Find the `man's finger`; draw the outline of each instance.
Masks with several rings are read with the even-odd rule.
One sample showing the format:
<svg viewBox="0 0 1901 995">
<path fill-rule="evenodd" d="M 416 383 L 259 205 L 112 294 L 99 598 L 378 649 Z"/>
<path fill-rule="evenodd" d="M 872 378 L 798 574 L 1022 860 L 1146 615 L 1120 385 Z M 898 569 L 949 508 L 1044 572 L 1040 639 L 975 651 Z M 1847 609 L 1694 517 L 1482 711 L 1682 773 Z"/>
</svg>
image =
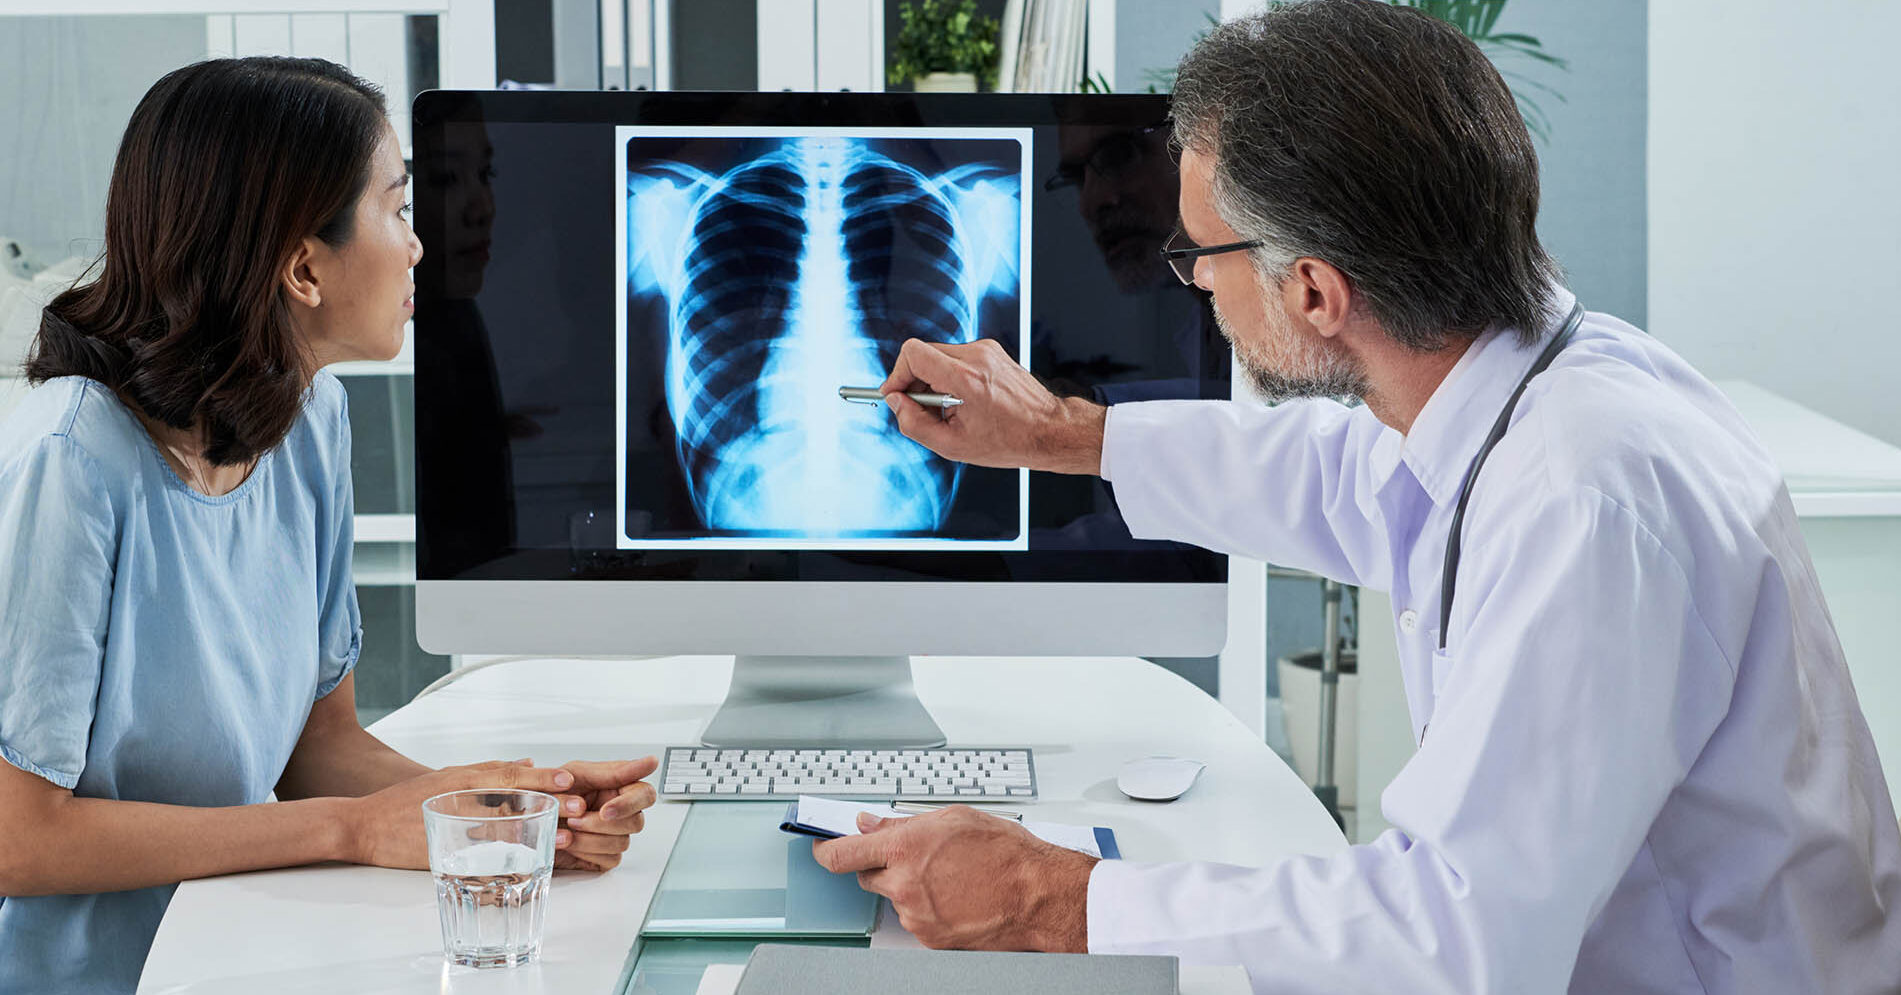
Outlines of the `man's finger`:
<svg viewBox="0 0 1901 995">
<path fill-rule="evenodd" d="M 880 389 L 884 393 L 911 390 L 918 386 L 946 389 L 958 375 L 959 364 L 933 344 L 914 338 L 904 342 L 892 371 Z"/>
<path fill-rule="evenodd" d="M 944 455 L 945 449 L 954 443 L 956 428 L 942 417 L 901 393 L 890 393 L 885 395 L 885 402 L 895 416 L 901 433 L 936 453 Z"/>
<path fill-rule="evenodd" d="M 857 880 L 862 890 L 889 898 L 889 889 L 891 882 L 891 872 L 885 868 L 857 872 Z"/>
<path fill-rule="evenodd" d="M 856 872 L 883 868 L 887 864 L 891 834 L 879 833 L 868 835 L 847 836 L 832 840 L 815 843 L 813 849 L 814 857 L 822 867 L 834 873 Z"/>
</svg>

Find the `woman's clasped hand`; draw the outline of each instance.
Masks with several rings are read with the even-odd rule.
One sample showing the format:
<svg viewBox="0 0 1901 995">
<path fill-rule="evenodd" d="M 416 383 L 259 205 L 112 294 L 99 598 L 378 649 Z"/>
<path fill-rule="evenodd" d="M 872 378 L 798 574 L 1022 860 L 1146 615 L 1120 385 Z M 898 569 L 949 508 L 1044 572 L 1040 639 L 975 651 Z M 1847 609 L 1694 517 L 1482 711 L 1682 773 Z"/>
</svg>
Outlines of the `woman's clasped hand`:
<svg viewBox="0 0 1901 995">
<path fill-rule="evenodd" d="M 556 868 L 605 871 L 618 865 L 629 846 L 629 838 L 644 828 L 644 811 L 656 802 L 655 788 L 643 780 L 657 769 L 657 759 L 651 756 L 632 761 L 573 761 L 558 767 L 535 767 L 530 760 L 497 761 L 445 768 L 421 774 L 352 801 L 345 823 L 352 862 L 386 867 L 427 869 L 428 853 L 423 827 L 422 802 L 436 795 L 459 790 L 490 788 L 532 790 L 557 796 L 562 824 L 556 835 Z"/>
</svg>

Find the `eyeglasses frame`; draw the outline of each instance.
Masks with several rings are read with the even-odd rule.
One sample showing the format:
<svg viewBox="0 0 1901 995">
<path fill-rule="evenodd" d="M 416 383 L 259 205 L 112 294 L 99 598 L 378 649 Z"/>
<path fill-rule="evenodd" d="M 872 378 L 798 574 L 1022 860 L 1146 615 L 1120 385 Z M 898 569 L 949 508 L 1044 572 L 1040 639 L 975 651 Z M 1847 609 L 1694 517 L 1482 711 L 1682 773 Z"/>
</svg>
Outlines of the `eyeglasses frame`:
<svg viewBox="0 0 1901 995">
<path fill-rule="evenodd" d="M 1260 240 L 1246 240 L 1207 247 L 1197 246 L 1185 248 L 1168 248 L 1166 243 L 1158 253 L 1169 265 L 1184 285 L 1194 285 L 1194 280 L 1192 260 L 1215 255 L 1264 247 L 1266 243 Z M 1177 263 L 1185 260 L 1191 262 L 1186 274 Z M 1178 230 L 1168 241 L 1172 242 L 1186 234 Z"/>
</svg>

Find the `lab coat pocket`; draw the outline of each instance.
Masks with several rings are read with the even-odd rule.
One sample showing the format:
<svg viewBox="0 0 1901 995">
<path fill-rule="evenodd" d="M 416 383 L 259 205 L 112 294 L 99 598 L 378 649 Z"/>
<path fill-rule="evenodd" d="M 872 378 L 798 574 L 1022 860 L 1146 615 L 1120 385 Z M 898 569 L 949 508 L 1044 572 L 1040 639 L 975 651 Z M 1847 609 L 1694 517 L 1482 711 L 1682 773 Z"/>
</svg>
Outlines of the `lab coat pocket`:
<svg viewBox="0 0 1901 995">
<path fill-rule="evenodd" d="M 1455 660 L 1446 649 L 1437 649 L 1432 653 L 1430 667 L 1432 695 L 1435 701 L 1441 696 L 1445 685 L 1455 665 Z"/>
</svg>

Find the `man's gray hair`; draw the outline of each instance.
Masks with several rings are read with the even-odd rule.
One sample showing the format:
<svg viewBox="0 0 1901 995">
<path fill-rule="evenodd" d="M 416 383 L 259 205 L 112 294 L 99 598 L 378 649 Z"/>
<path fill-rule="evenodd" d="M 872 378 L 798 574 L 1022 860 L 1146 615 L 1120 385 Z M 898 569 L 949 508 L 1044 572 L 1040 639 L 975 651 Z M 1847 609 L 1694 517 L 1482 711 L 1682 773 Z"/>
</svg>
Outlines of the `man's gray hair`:
<svg viewBox="0 0 1901 995">
<path fill-rule="evenodd" d="M 1394 339 L 1415 349 L 1432 350 L 1497 324 L 1534 339 L 1545 324 L 1560 270 L 1541 246 L 1535 228 L 1539 196 L 1536 152 L 1507 86 L 1476 46 L 1450 26 L 1418 11 L 1377 0 L 1298 0 L 1220 25 L 1185 56 L 1178 69 L 1172 109 L 1177 144 L 1212 159 L 1215 210 L 1242 237 L 1268 243 L 1253 254 L 1257 268 L 1276 281 L 1300 256 L 1321 259 L 1343 271 L 1370 316 Z"/>
</svg>

